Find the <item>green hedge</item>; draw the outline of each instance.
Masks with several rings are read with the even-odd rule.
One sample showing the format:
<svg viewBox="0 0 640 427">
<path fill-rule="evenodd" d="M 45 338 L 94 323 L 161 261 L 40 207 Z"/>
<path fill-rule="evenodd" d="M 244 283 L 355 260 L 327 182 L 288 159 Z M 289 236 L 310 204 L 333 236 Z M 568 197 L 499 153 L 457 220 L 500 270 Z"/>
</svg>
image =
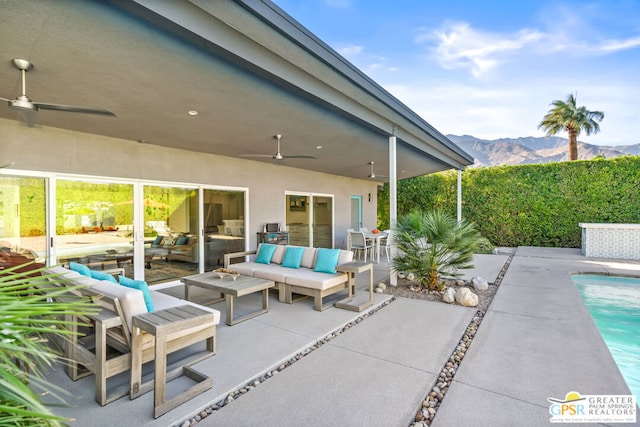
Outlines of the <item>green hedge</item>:
<svg viewBox="0 0 640 427">
<path fill-rule="evenodd" d="M 469 169 L 463 172 L 462 180 L 463 218 L 476 223 L 482 235 L 498 246 L 510 246 L 581 247 L 581 235 L 580 222 L 597 223 L 640 223 L 640 156 L 630 156 L 611 159 L 601 159 L 532 165 L 491 167 Z M 456 215 L 456 193 L 457 171 L 449 171 L 405 180 L 398 182 L 398 215 L 404 214 L 415 208 L 426 209 L 439 208 Z M 388 195 L 388 184 L 379 193 L 378 229 L 389 229 Z"/>
</svg>

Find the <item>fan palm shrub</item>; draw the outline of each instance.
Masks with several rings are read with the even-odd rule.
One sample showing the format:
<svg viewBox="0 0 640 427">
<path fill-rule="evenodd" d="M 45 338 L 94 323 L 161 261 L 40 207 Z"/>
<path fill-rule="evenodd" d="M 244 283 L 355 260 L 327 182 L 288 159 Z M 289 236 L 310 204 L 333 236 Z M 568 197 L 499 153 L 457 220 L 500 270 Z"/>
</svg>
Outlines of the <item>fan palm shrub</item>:
<svg viewBox="0 0 640 427">
<path fill-rule="evenodd" d="M 394 228 L 394 241 L 398 250 L 392 261 L 392 267 L 397 272 L 413 273 L 421 284 L 430 289 L 441 288 L 440 278 L 444 276 L 457 277 L 461 275 L 458 270 L 468 268 L 472 268 L 473 254 L 480 237 L 474 225 L 465 221 L 457 222 L 454 218 L 439 210 L 435 210 L 424 212 L 415 210 L 399 218 Z"/>
<path fill-rule="evenodd" d="M 50 343 L 48 339 L 52 335 L 68 339 L 72 316 L 84 316 L 96 310 L 94 304 L 79 297 L 68 297 L 69 291 L 76 288 L 50 285 L 57 280 L 55 276 L 40 275 L 42 269 L 30 270 L 22 265 L 0 270 L 0 426 L 60 426 L 67 425 L 68 419 L 54 415 L 51 411 L 49 405 L 43 401 L 44 395 L 62 402 L 65 391 L 47 382 L 44 378 L 45 369 L 57 361 L 62 361 L 61 352 Z M 63 295 L 68 296 L 62 301 L 56 300 Z"/>
</svg>

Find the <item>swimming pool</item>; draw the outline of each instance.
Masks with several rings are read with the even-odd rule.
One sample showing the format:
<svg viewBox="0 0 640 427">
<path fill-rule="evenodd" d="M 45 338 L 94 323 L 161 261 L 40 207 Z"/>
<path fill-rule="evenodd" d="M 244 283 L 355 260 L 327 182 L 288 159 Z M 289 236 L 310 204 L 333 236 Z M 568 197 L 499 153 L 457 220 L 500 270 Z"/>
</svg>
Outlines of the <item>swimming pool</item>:
<svg viewBox="0 0 640 427">
<path fill-rule="evenodd" d="M 640 398 L 640 279 L 634 278 L 594 275 L 573 275 L 572 278 L 580 293 L 601 334 L 632 393 Z"/>
</svg>

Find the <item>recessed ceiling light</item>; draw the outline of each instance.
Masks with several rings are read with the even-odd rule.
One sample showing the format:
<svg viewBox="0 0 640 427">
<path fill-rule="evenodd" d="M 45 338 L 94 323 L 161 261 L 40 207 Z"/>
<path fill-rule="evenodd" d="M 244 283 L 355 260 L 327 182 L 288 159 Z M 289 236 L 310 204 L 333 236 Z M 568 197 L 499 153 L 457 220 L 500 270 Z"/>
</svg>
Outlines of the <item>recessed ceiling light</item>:
<svg viewBox="0 0 640 427">
<path fill-rule="evenodd" d="M 190 110 L 189 109 L 188 114 L 192 116 L 197 116 L 199 114 L 198 111 L 194 110 Z"/>
<path fill-rule="evenodd" d="M 317 147 L 316 145 L 316 149 L 321 149 L 324 147 L 322 145 L 318 145 Z"/>
</svg>

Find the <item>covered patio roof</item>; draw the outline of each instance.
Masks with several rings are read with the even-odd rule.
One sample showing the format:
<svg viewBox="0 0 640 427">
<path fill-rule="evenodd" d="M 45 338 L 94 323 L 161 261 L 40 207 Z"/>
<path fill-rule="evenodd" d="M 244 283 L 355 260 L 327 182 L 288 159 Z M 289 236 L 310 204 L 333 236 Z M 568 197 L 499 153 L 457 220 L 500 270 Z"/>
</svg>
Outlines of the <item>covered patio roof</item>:
<svg viewBox="0 0 640 427">
<path fill-rule="evenodd" d="M 102 108 L 115 112 L 116 118 L 55 111 L 39 111 L 37 126 L 55 127 L 169 147 L 233 157 L 276 153 L 275 134 L 281 134 L 283 156 L 306 155 L 317 159 L 296 158 L 277 161 L 269 157 L 246 157 L 255 161 L 282 162 L 289 166 L 359 179 L 368 179 L 370 161 L 375 162 L 376 181 L 386 181 L 389 174 L 389 137 L 396 136 L 398 179 L 454 168 L 462 169 L 474 160 L 429 124 L 269 1 L 213 1 L 201 0 L 160 2 L 152 0 L 75 1 L 5 0 L 0 20 L 0 97 L 13 99 L 20 94 L 20 75 L 10 62 L 14 58 L 28 59 L 36 67 L 27 73 L 26 93 L 33 101 Z M 17 119 L 14 110 L 0 105 L 0 118 Z"/>
</svg>

